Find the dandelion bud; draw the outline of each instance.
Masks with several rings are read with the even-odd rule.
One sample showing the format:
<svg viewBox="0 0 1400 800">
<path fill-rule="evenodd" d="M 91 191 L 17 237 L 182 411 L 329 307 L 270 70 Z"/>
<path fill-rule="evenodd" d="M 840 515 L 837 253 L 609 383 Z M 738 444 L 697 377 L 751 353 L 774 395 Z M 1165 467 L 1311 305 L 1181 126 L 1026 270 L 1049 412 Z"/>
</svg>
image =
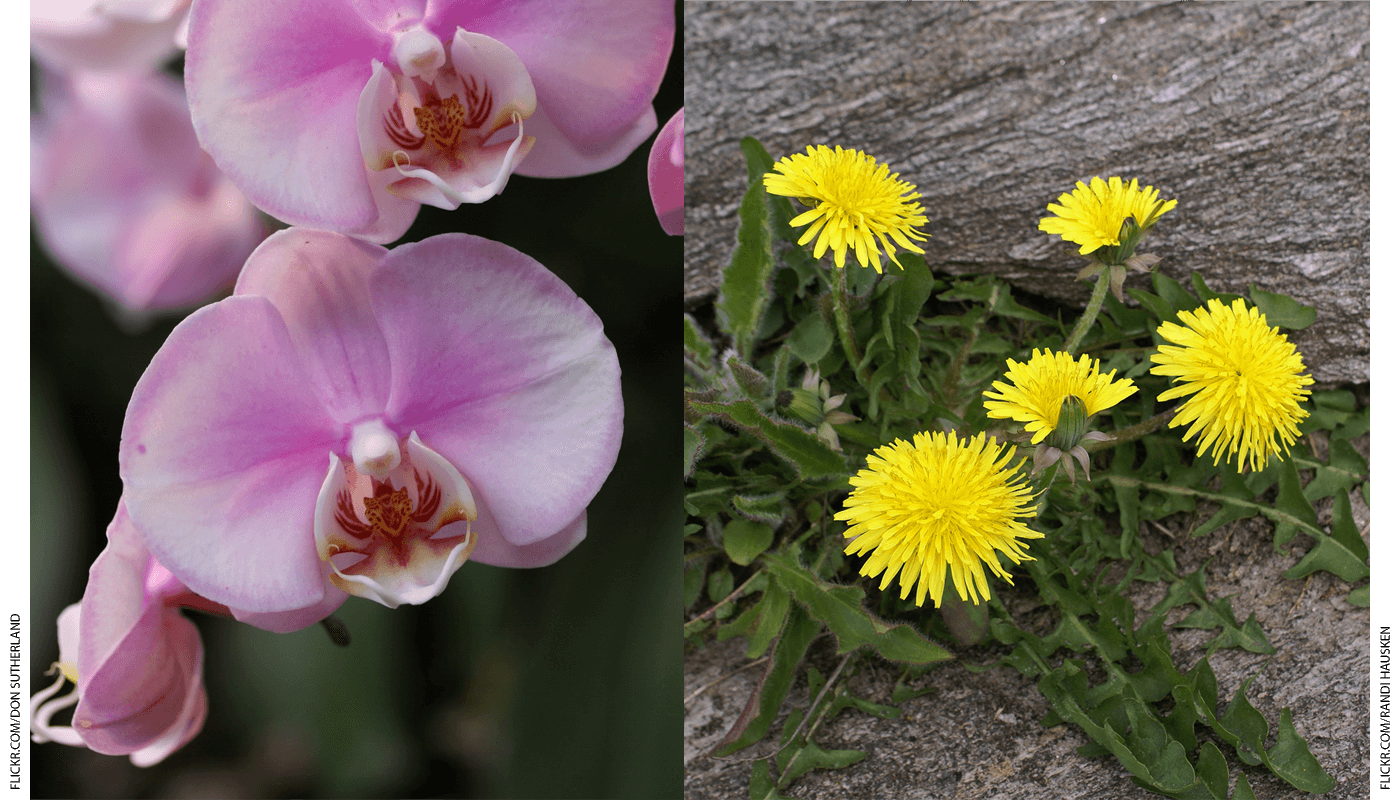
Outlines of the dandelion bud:
<svg viewBox="0 0 1400 800">
<path fill-rule="evenodd" d="M 779 401 L 785 399 L 789 401 L 785 404 L 779 402 L 778 407 L 780 411 L 792 418 L 801 420 L 811 425 L 818 425 L 824 420 L 825 416 L 821 399 L 816 393 L 806 389 L 799 388 L 782 393 L 788 397 L 779 396 Z"/>
</svg>

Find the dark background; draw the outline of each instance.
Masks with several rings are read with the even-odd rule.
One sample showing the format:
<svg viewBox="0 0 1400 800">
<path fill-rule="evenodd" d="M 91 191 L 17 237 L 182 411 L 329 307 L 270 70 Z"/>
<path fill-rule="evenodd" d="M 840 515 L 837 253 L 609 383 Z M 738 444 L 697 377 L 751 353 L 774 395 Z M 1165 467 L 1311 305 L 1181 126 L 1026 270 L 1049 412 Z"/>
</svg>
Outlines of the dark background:
<svg viewBox="0 0 1400 800">
<path fill-rule="evenodd" d="M 348 649 L 334 646 L 319 625 L 283 636 L 191 611 L 204 639 L 209 713 L 203 732 L 161 764 L 142 770 L 123 758 L 55 744 L 31 745 L 34 797 L 680 797 L 681 650 L 675 615 L 680 603 L 681 486 L 674 471 L 681 445 L 675 428 L 681 357 L 674 319 L 681 306 L 682 239 L 661 232 L 645 184 L 650 140 L 612 171 L 573 179 L 512 178 L 502 196 L 449 213 L 425 206 L 403 242 L 459 230 L 499 240 L 534 257 L 564 279 L 600 316 L 621 360 L 626 422 L 618 465 L 589 508 L 589 538 L 555 566 L 512 571 L 469 562 L 453 577 L 443 594 L 423 605 L 391 609 L 353 597 L 337 613 L 354 638 Z M 36 240 L 31 247 L 32 372 L 31 377 L 31 693 L 53 682 L 42 673 L 57 659 L 56 616 L 82 596 L 88 566 L 100 551 L 121 490 L 116 457 L 123 415 L 133 385 L 181 315 L 131 321 L 56 269 Z M 654 107 L 661 125 L 682 105 L 678 3 L 677 43 Z"/>
</svg>

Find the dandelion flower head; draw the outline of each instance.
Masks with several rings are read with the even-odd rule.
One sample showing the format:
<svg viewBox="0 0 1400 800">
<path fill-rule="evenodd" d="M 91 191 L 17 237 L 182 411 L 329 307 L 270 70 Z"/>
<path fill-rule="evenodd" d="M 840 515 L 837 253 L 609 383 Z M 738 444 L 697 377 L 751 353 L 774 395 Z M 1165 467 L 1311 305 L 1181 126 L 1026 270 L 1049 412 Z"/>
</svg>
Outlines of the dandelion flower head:
<svg viewBox="0 0 1400 800">
<path fill-rule="evenodd" d="M 1105 246 L 1120 245 L 1120 233 L 1124 220 L 1133 217 L 1140 228 L 1145 229 L 1154 224 L 1160 216 L 1176 206 L 1176 199 L 1160 203 L 1158 191 L 1151 186 L 1140 189 L 1136 178 L 1125 186 L 1121 177 L 1112 177 L 1106 182 L 1096 175 L 1087 186 L 1080 180 L 1071 193 L 1059 195 L 1059 204 L 1051 203 L 1046 209 L 1057 216 L 1040 219 L 1039 230 L 1054 235 L 1060 235 L 1064 240 L 1080 245 L 1079 254 L 1085 255 Z"/>
<path fill-rule="evenodd" d="M 1030 559 L 1024 540 L 1043 537 L 1020 520 L 1034 515 L 1031 487 L 1007 467 L 1015 448 L 1004 449 L 980 434 L 964 443 L 947 433 L 917 433 L 911 442 L 898 439 L 869 455 L 866 468 L 850 479 L 853 490 L 834 518 L 848 522 L 846 554 L 869 555 L 859 573 L 870 578 L 885 572 L 879 588 L 885 589 L 898 573 L 902 599 L 913 589 L 917 606 L 930 596 L 939 607 L 949 571 L 961 599 L 991 598 L 983 565 L 1008 582 L 1012 579 L 997 560 L 999 551 L 1016 563 Z"/>
<path fill-rule="evenodd" d="M 927 240 L 915 229 L 927 222 L 923 207 L 915 201 L 921 197 L 912 184 L 898 179 L 899 175 L 863 152 L 821 145 L 782 159 L 763 178 L 766 190 L 771 194 L 796 198 L 812 208 L 791 220 L 790 225 L 796 228 L 811 223 L 798 242 L 803 246 L 817 237 L 813 257 L 820 259 L 829 247 L 834 252 L 835 266 L 844 268 L 847 248 L 853 249 L 859 263 L 882 272 L 878 241 L 893 262 L 897 264 L 894 243 L 913 253 L 925 253 L 910 240 Z"/>
<path fill-rule="evenodd" d="M 1174 427 L 1190 424 L 1183 441 L 1199 434 L 1197 456 L 1203 455 L 1209 447 L 1217 465 L 1223 452 L 1232 461 L 1238 452 L 1238 470 L 1243 472 L 1246 459 L 1256 472 L 1300 436 L 1298 424 L 1309 415 L 1299 404 L 1311 392 L 1303 387 L 1313 384 L 1296 349 L 1256 308 L 1247 308 L 1243 299 L 1237 299 L 1228 307 L 1216 299 L 1210 299 L 1205 307 L 1177 313 L 1184 326 L 1164 321 L 1157 332 L 1172 345 L 1163 345 L 1151 357 L 1153 374 L 1170 376 L 1180 383 L 1157 397 L 1162 401 L 1190 395 L 1169 424 Z"/>
<path fill-rule="evenodd" d="M 1047 351 L 1035 350 L 1027 364 L 1007 359 L 1009 385 L 999 381 L 992 383 L 993 389 L 983 393 L 988 399 L 984 404 L 989 417 L 1014 420 L 1025 424 L 1027 432 L 1033 434 L 1032 443 L 1037 445 L 1056 429 L 1064 399 L 1073 394 L 1084 404 L 1086 417 L 1113 406 L 1135 393 L 1137 389 L 1130 379 L 1113 380 L 1116 370 L 1103 374 L 1098 371 L 1099 362 L 1082 354 L 1077 361 L 1068 353 Z"/>
</svg>

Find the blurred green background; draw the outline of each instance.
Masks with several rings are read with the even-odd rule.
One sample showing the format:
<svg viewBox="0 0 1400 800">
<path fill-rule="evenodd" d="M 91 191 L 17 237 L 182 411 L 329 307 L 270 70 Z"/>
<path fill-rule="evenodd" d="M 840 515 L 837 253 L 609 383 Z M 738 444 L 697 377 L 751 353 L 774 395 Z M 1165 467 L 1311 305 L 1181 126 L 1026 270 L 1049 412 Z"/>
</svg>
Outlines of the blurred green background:
<svg viewBox="0 0 1400 800">
<path fill-rule="evenodd" d="M 31 745 L 33 797 L 457 797 L 660 798 L 681 797 L 682 651 L 675 615 L 680 606 L 681 482 L 675 479 L 681 441 L 675 435 L 681 356 L 673 319 L 681 306 L 682 240 L 660 231 L 646 189 L 647 142 L 618 168 L 584 178 L 553 180 L 514 177 L 499 198 L 452 212 L 425 207 L 403 242 L 457 229 L 502 241 L 534 257 L 565 280 L 599 315 L 620 356 L 626 428 L 617 466 L 589 509 L 589 536 L 575 551 L 547 569 L 509 570 L 469 563 L 454 576 L 443 594 L 422 606 L 394 609 L 353 597 L 337 613 L 354 638 L 348 649 L 334 646 L 320 625 L 283 636 L 191 611 L 205 642 L 209 717 L 194 741 L 154 768 L 136 769 L 128 760 L 55 744 Z M 130 390 L 179 317 L 130 321 L 57 270 L 36 241 L 32 246 L 31 503 L 31 692 L 53 682 L 43 674 L 57 657 L 55 618 L 63 607 L 81 599 L 88 566 L 101 550 L 121 489 L 115 456 Z M 682 105 L 680 38 L 654 108 L 662 125 Z"/>
</svg>

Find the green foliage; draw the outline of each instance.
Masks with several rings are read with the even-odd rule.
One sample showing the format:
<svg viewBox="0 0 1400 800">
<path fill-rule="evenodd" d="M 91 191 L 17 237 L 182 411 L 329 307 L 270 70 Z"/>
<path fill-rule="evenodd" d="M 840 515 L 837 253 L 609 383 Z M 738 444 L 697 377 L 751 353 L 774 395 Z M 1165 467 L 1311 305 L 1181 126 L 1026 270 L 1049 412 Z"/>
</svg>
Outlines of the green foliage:
<svg viewBox="0 0 1400 800">
<path fill-rule="evenodd" d="M 1165 524 L 1202 537 L 1224 536 L 1253 519 L 1266 521 L 1280 550 L 1301 535 L 1310 548 L 1278 580 L 1327 572 L 1350 584 L 1369 578 L 1369 552 L 1352 516 L 1354 497 L 1369 497 L 1369 466 L 1350 440 L 1369 431 L 1369 414 L 1351 391 L 1314 391 L 1296 445 L 1261 471 L 1242 474 L 1229 462 L 1216 463 L 1168 426 L 1170 405 L 1156 401 L 1171 383 L 1151 372 L 1158 327 L 1212 299 L 1229 304 L 1242 296 L 1213 291 L 1198 273 L 1186 285 L 1161 273 L 1130 277 L 1132 306 L 1108 296 L 1076 348 L 1139 386 L 1136 395 L 1090 420 L 1090 428 L 1116 434 L 1107 444 L 1085 443 L 1094 460 L 1089 481 L 1049 481 L 1032 525 L 1046 537 L 1031 544 L 1034 561 L 1004 567 L 1030 575 L 1041 603 L 1013 614 L 993 596 L 988 619 L 960 643 L 942 618 L 859 574 L 860 559 L 845 557 L 844 525 L 833 516 L 874 448 L 931 429 L 1014 437 L 1021 425 L 987 418 L 982 395 L 1006 372 L 1006 361 L 1065 346 L 1074 315 L 1023 296 L 992 276 L 939 275 L 918 255 L 903 254 L 884 274 L 853 266 L 838 277 L 798 246 L 791 202 L 763 192 L 761 177 L 774 162 L 759 142 L 742 141 L 749 183 L 739 211 L 738 244 L 724 277 L 712 324 L 685 316 L 685 634 L 692 645 L 743 637 L 749 659 L 767 658 L 754 694 L 713 755 L 728 756 L 769 740 L 753 758 L 749 796 L 774 799 L 810 770 L 843 768 L 865 757 L 860 750 L 825 750 L 817 737 L 822 725 L 844 711 L 890 719 L 899 709 L 848 692 L 847 676 L 866 659 L 905 666 L 890 700 L 898 706 L 932 690 L 913 688 L 905 678 L 930 673 L 987 634 L 1009 651 L 1001 661 L 1038 686 L 1051 710 L 1045 724 L 1074 723 L 1090 737 L 1086 757 L 1113 756 L 1136 784 L 1175 798 L 1253 798 L 1246 772 L 1266 770 L 1305 792 L 1323 791 L 1332 784 L 1295 730 L 1287 708 L 1271 723 L 1249 702 L 1245 681 L 1222 712 L 1211 658 L 1225 648 L 1272 656 L 1277 651 L 1253 610 L 1207 591 L 1206 564 L 1182 571 L 1172 548 L 1148 553 L 1142 534 Z M 1311 323 L 1316 313 L 1287 297 L 1251 288 L 1247 298 L 1276 326 L 1294 331 Z M 1207 630 L 1206 656 L 1188 668 L 1172 650 L 1174 631 Z M 806 653 L 824 635 L 841 665 L 825 676 L 812 667 Z M 1134 583 L 1160 583 L 1160 599 L 1140 616 L 1127 596 Z M 792 707 L 794 685 L 805 667 L 807 696 Z M 1357 606 L 1369 601 L 1363 582 L 1346 595 Z"/>
</svg>

